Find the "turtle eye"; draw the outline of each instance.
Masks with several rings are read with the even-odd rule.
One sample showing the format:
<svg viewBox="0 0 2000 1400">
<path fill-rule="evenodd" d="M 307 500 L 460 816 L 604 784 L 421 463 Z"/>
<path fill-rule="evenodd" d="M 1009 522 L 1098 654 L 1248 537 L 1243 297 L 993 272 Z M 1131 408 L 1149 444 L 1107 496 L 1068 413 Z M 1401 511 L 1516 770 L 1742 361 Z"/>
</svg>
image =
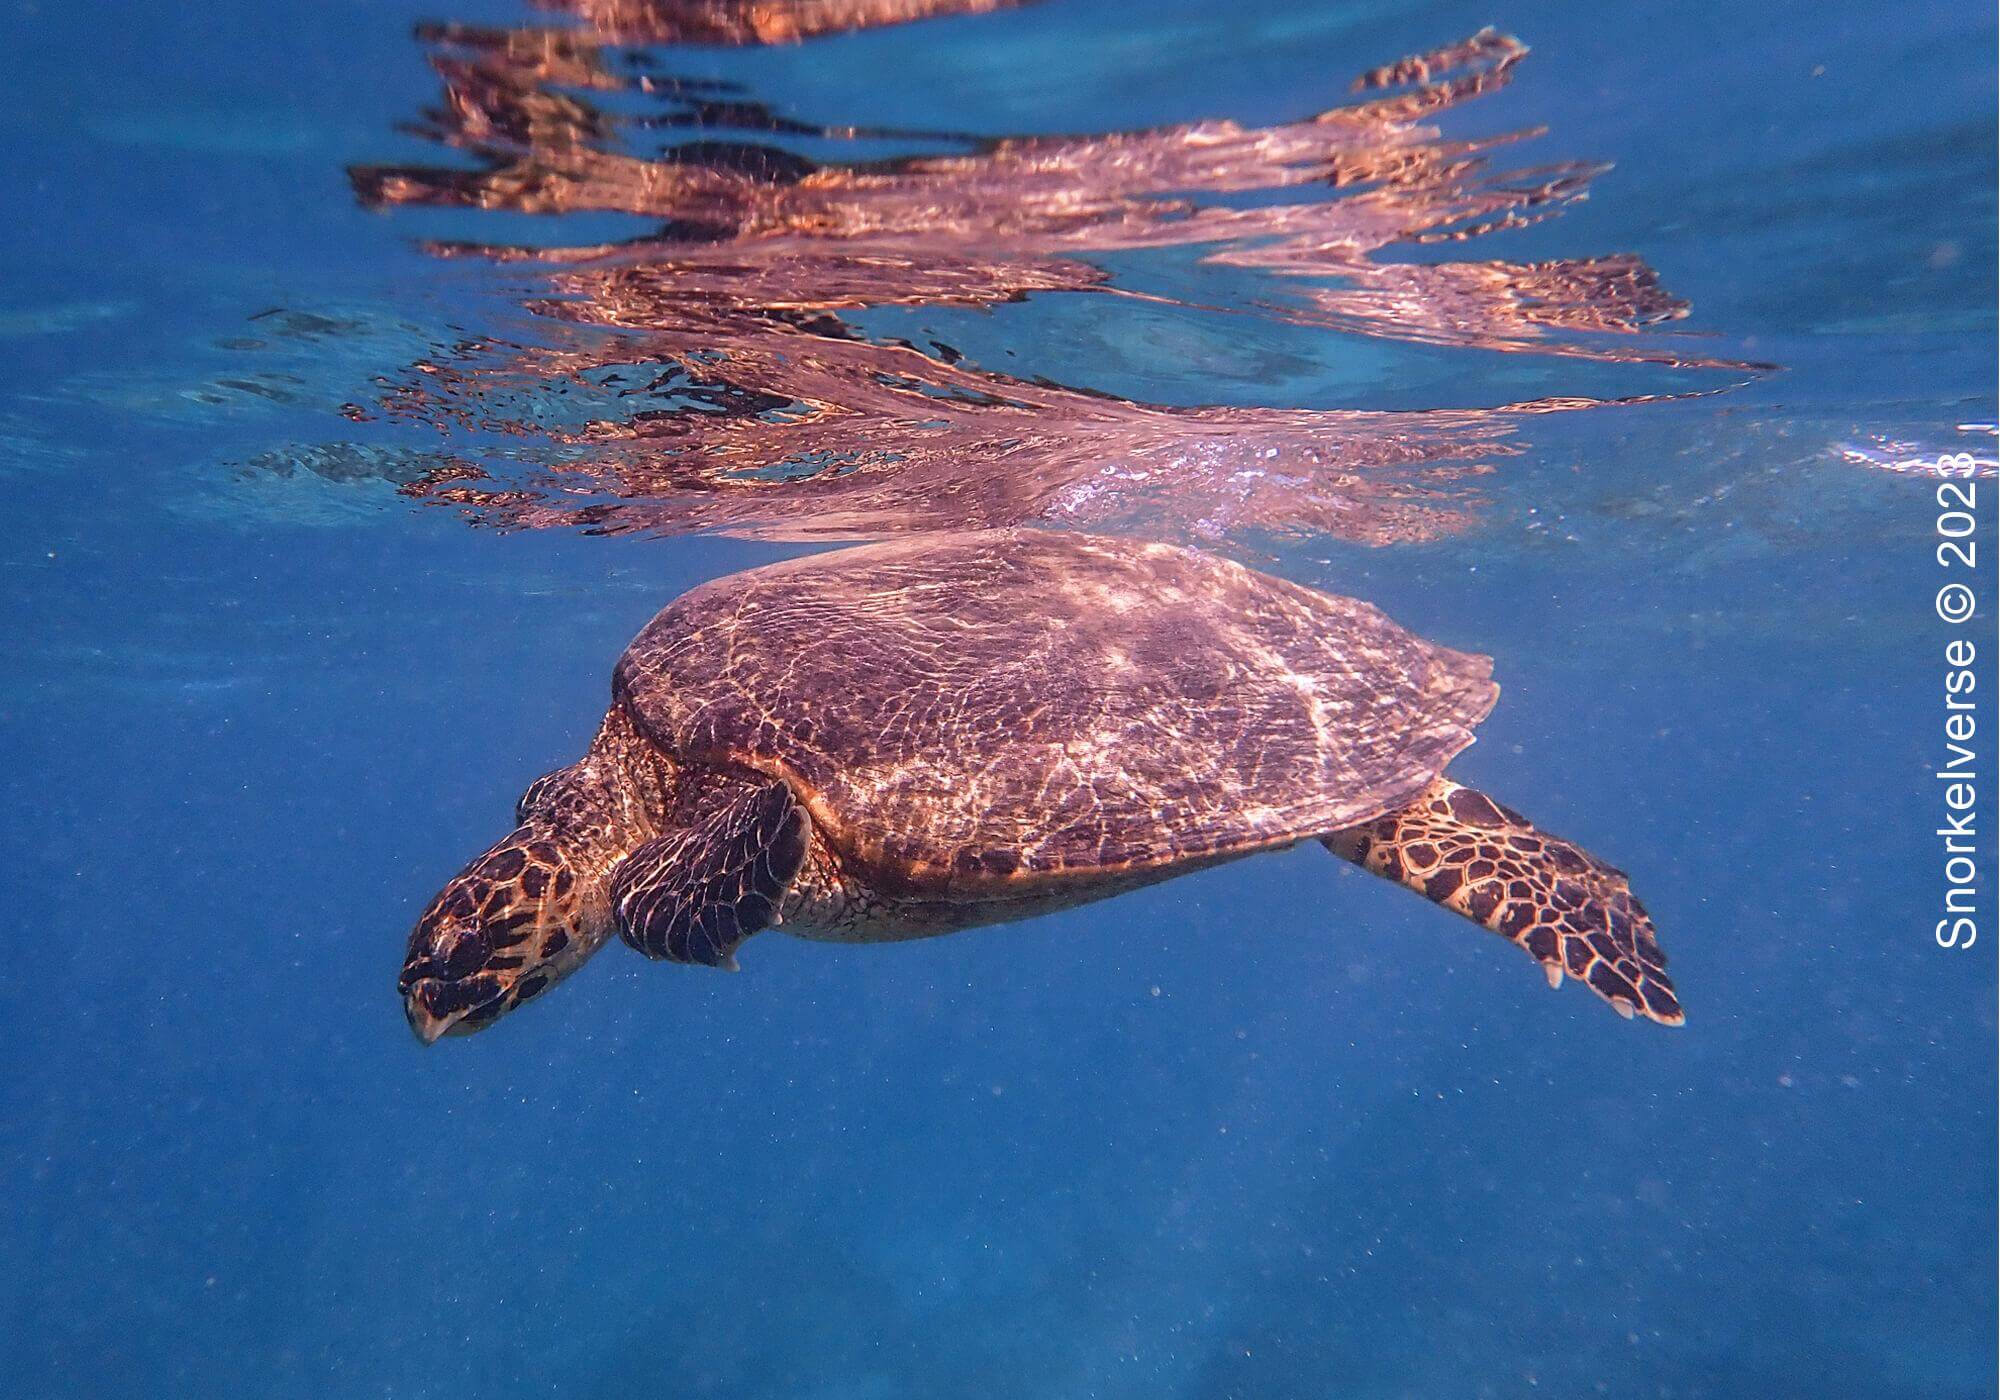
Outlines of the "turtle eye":
<svg viewBox="0 0 2000 1400">
<path fill-rule="evenodd" d="M 443 976 L 442 965 L 433 956 L 412 957 L 404 967 L 398 981 L 399 994 L 407 996 L 419 981 Z"/>
</svg>

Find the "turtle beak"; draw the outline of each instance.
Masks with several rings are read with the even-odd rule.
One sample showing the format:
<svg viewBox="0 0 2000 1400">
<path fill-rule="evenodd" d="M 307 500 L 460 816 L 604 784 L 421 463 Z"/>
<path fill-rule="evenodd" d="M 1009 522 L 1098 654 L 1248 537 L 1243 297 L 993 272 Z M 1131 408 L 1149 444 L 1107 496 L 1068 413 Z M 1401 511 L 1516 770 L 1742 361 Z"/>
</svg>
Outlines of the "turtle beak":
<svg viewBox="0 0 2000 1400">
<path fill-rule="evenodd" d="M 449 1032 L 463 1016 L 463 1011 L 440 1016 L 433 1013 L 424 1005 L 423 998 L 430 978 L 411 987 L 405 995 L 404 1008 L 409 1025 L 420 1042 L 425 1045 L 432 1044 Z"/>
<path fill-rule="evenodd" d="M 449 1034 L 468 1034 L 492 1021 L 508 991 L 493 975 L 477 975 L 457 979 L 432 975 L 406 976 L 402 985 L 405 1014 L 414 1034 L 426 1046 Z"/>
<path fill-rule="evenodd" d="M 508 989 L 507 980 L 485 968 L 494 955 L 489 938 L 479 927 L 454 919 L 435 924 L 428 916 L 416 929 L 398 984 L 410 1026 L 421 1042 L 428 1045 L 453 1032 L 468 1033 L 490 1022 L 500 1013 Z"/>
</svg>

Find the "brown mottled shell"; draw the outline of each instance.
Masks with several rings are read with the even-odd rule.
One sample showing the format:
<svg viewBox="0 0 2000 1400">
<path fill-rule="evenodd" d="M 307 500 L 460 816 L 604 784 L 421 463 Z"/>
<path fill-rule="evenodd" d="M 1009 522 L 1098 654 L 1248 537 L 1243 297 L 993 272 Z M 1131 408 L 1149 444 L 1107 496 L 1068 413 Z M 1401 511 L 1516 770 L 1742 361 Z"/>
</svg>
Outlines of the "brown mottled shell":
<svg viewBox="0 0 2000 1400">
<path fill-rule="evenodd" d="M 1364 602 L 1318 593 L 1185 548 L 1064 533 L 1006 530 L 923 537 L 796 559 L 715 580 L 675 600 L 642 631 L 620 662 L 613 685 L 644 736 L 680 763 L 752 769 L 791 781 L 826 840 L 884 887 L 976 898 L 1087 875 L 1116 875 L 1280 845 L 1378 817 L 1416 796 L 1466 744 L 1497 698 L 1489 659 L 1424 642 Z"/>
</svg>

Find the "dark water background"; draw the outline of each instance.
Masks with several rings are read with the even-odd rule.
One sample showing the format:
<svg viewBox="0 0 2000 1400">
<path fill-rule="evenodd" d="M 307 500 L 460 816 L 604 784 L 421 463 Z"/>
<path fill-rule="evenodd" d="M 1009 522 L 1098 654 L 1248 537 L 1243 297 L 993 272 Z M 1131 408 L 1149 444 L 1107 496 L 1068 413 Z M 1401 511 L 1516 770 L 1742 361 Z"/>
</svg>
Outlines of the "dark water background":
<svg viewBox="0 0 2000 1400">
<path fill-rule="evenodd" d="M 428 257 L 413 236 L 474 236 L 464 215 L 364 213 L 342 168 L 437 155 L 394 128 L 436 95 L 410 27 L 436 9 L 385 4 L 10 8 L 0 112 L 0 356 L 0 617 L 0 825 L 13 930 L 0 1000 L 0 1391 L 11 1395 L 1303 1396 L 1960 1397 L 1994 1393 L 1994 928 L 1968 953 L 1935 947 L 1943 625 L 1931 614 L 1933 482 L 1840 457 L 1878 434 L 1941 453 L 1993 418 L 1993 17 L 1966 5 L 1590 5 L 1061 3 L 760 50 L 672 49 L 675 71 L 742 80 L 775 105 L 858 122 L 990 132 L 1092 131 L 1221 116 L 1271 123 L 1339 101 L 1352 74 L 1499 21 L 1535 49 L 1496 106 L 1444 120 L 1460 134 L 1547 123 L 1552 156 L 1615 160 L 1589 200 L 1491 255 L 1637 251 L 1727 352 L 1789 367 L 1716 397 L 1547 420 L 1494 483 L 1478 529 L 1422 545 L 1289 544 L 1270 567 L 1375 602 L 1425 636 L 1495 655 L 1504 698 L 1456 772 L 1626 868 L 1656 915 L 1691 1021 L 1679 1032 L 1623 1022 L 1482 933 L 1310 849 L 1225 868 L 1028 926 L 861 950 L 760 938 L 732 978 L 608 951 L 541 1007 L 425 1052 L 406 1033 L 392 987 L 409 921 L 442 879 L 502 829 L 518 789 L 588 741 L 617 651 L 676 590 L 789 550 L 780 543 L 478 530 L 342 463 L 283 475 L 242 464 L 355 436 L 336 411 L 432 343 L 506 312 L 489 267 Z M 1574 367 L 1052 298 L 1003 309 L 964 331 L 989 363 L 1158 401 L 1435 407 L 1576 392 Z M 526 16 L 497 3 L 448 17 L 507 25 Z"/>
</svg>

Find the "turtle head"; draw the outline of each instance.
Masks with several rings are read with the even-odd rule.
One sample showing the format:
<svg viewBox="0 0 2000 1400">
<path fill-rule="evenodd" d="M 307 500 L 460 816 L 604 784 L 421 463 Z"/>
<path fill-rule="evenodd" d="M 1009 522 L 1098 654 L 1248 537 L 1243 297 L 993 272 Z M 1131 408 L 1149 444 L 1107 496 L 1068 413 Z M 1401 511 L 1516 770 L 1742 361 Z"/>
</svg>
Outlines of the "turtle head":
<svg viewBox="0 0 2000 1400">
<path fill-rule="evenodd" d="M 516 807 L 517 828 L 470 863 L 439 892 L 419 918 L 410 938 L 398 985 L 412 1030 L 424 1043 L 481 1029 L 570 974 L 602 946 L 614 929 L 609 890 L 612 871 L 628 852 L 647 837 L 663 800 L 664 764 L 634 740 L 620 710 L 614 708 L 588 754 L 577 763 L 542 776 L 527 788 Z"/>
<path fill-rule="evenodd" d="M 534 997 L 579 965 L 602 941 L 608 915 L 594 910 L 585 880 L 547 826 L 529 822 L 476 859 L 438 893 L 414 927 L 399 982 L 409 1024 L 427 1045 L 447 1034 L 465 1034 L 485 1027 L 508 1011 Z"/>
<path fill-rule="evenodd" d="M 424 1043 L 481 1030 L 579 969 L 612 933 L 612 869 L 658 825 L 673 772 L 665 758 L 635 733 L 623 707 L 614 705 L 579 762 L 535 778 L 514 809 L 514 829 L 451 879 L 416 922 L 396 986 L 416 1037 Z"/>
<path fill-rule="evenodd" d="M 582 762 L 538 778 L 519 799 L 516 829 L 466 866 L 431 902 L 413 929 L 399 983 L 411 1028 L 426 1045 L 448 1034 L 467 1034 L 483 1028 L 574 971 L 605 942 L 613 927 L 608 890 L 610 870 L 634 841 L 624 819 L 626 792 L 617 769 L 603 760 L 603 738 Z"/>
</svg>

